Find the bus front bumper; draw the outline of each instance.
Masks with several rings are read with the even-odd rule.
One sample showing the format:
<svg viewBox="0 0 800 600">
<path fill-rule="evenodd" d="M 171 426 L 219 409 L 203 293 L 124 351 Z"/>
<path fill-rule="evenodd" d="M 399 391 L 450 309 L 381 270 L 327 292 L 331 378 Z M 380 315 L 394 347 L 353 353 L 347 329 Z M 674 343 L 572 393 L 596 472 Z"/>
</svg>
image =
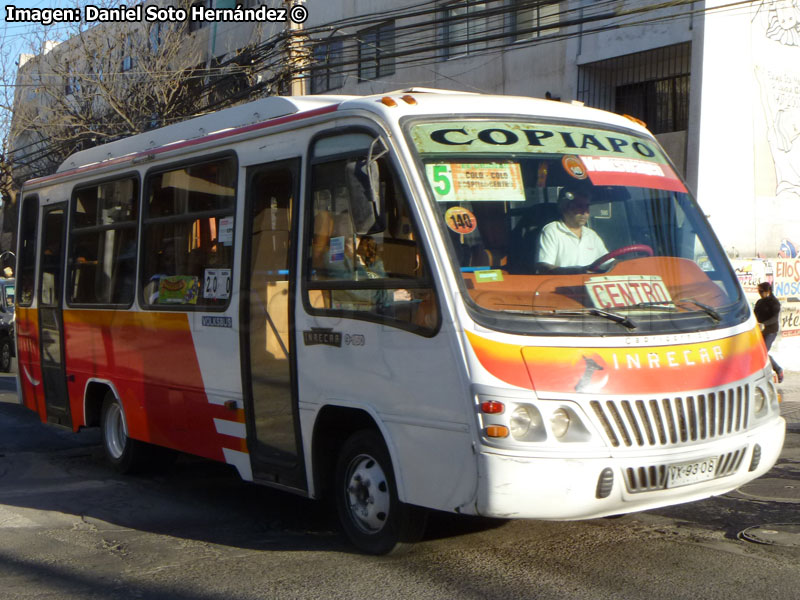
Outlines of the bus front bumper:
<svg viewBox="0 0 800 600">
<path fill-rule="evenodd" d="M 701 499 L 731 491 L 769 471 L 780 455 L 785 435 L 785 422 L 783 418 L 776 418 L 754 430 L 707 443 L 655 453 L 620 454 L 612 457 L 576 458 L 533 457 L 482 451 L 478 457 L 479 482 L 475 512 L 480 515 L 499 518 L 523 518 L 561 520 L 587 519 L 644 510 Z M 717 457 L 716 469 L 730 456 L 739 457 L 738 452 L 743 452 L 736 468 L 712 479 L 670 488 L 666 487 L 666 474 L 672 465 L 700 464 L 711 457 Z M 651 483 L 658 481 L 658 489 L 649 488 L 631 492 L 631 480 L 639 473 L 655 474 Z M 608 471 L 601 477 L 609 468 L 614 480 L 609 484 Z M 760 456 L 754 469 L 754 454 Z"/>
</svg>

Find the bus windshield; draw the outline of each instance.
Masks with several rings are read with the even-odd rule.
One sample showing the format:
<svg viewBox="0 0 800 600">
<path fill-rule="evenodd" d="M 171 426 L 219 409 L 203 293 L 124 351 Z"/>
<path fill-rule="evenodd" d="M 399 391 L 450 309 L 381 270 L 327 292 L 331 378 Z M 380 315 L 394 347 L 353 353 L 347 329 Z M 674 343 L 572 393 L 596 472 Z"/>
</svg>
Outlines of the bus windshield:
<svg viewBox="0 0 800 600">
<path fill-rule="evenodd" d="M 464 296 L 477 321 L 501 329 L 543 330 L 548 333 L 609 335 L 693 331 L 731 325 L 747 318 L 746 306 L 729 263 L 701 212 L 655 141 L 632 132 L 579 124 L 486 120 L 415 122 L 407 130 L 441 227 L 446 233 L 451 262 L 460 273 Z"/>
</svg>

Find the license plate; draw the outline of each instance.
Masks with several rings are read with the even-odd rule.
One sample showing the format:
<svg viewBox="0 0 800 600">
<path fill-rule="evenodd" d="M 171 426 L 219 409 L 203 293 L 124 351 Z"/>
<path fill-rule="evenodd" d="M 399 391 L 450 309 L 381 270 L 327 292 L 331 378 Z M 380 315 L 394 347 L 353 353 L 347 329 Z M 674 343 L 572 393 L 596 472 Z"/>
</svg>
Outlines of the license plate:
<svg viewBox="0 0 800 600">
<path fill-rule="evenodd" d="M 713 479 L 715 475 L 718 457 L 714 457 L 697 461 L 668 465 L 666 488 L 673 488 Z"/>
</svg>

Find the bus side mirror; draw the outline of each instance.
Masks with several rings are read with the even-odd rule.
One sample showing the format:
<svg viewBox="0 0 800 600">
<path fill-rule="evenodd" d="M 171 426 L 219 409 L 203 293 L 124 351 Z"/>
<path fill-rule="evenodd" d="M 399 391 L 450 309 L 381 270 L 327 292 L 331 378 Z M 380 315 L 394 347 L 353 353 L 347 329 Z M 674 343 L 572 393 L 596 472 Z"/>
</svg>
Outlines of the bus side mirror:
<svg viewBox="0 0 800 600">
<path fill-rule="evenodd" d="M 348 161 L 346 168 L 346 179 L 349 190 L 350 204 L 350 210 L 353 220 L 356 233 L 360 235 L 379 233 L 385 229 L 383 222 L 380 192 L 380 171 L 378 159 L 388 152 L 380 139 L 376 138 L 370 146 L 367 157 Z"/>
</svg>

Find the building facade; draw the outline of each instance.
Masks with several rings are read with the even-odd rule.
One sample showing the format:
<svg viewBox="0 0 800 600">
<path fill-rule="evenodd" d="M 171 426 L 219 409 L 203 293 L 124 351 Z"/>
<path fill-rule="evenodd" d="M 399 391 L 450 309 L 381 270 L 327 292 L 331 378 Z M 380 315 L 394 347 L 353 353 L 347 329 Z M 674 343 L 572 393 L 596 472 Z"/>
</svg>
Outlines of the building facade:
<svg viewBox="0 0 800 600">
<path fill-rule="evenodd" d="M 686 178 L 732 257 L 797 257 L 800 227 L 800 8 L 792 0 L 676 2 L 665 8 L 662 3 L 637 0 L 593 1 L 472 0 L 420 3 L 410 0 L 345 0 L 308 3 L 309 19 L 305 25 L 314 43 L 310 93 L 375 93 L 414 86 L 570 100 L 636 117 L 646 122 Z"/>
<path fill-rule="evenodd" d="M 307 16 L 301 31 L 289 31 L 286 23 L 188 22 L 186 43 L 202 47 L 201 61 L 208 66 L 225 64 L 238 56 L 259 72 L 258 81 L 276 82 L 276 71 L 293 75 L 297 91 L 312 94 L 372 94 L 413 87 L 423 87 L 550 98 L 556 101 L 575 101 L 642 119 L 661 142 L 683 175 L 745 281 L 755 275 L 781 283 L 787 300 L 800 296 L 800 22 L 798 0 L 717 0 L 672 2 L 667 6 L 654 0 L 431 0 L 306 0 Z M 235 90 L 244 99 L 288 89 L 284 86 L 255 87 Z M 243 7 L 285 7 L 302 2 L 247 0 Z M 231 0 L 215 0 L 207 5 L 222 8 L 234 6 Z M 242 54 L 242 47 L 258 39 L 256 52 Z M 294 40 L 293 53 L 284 51 L 285 40 Z M 215 92 L 218 96 L 234 92 L 222 85 Z"/>
</svg>

